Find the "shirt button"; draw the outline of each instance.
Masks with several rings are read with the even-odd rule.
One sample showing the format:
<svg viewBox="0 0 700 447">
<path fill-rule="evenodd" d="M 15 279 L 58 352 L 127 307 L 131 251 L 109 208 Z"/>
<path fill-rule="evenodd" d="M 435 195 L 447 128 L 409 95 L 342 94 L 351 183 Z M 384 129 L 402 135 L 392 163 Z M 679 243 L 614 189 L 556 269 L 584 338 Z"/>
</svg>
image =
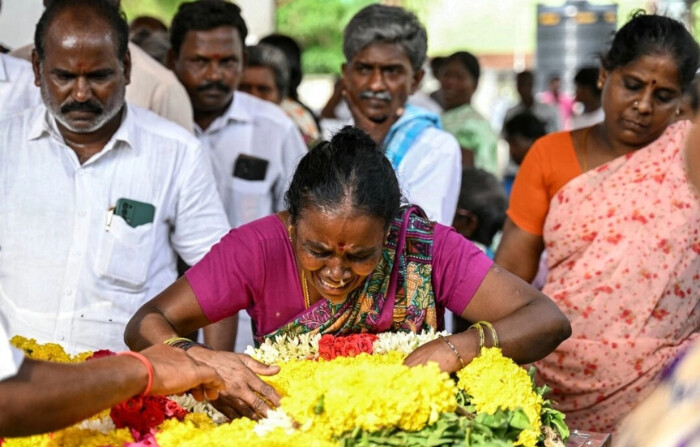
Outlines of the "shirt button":
<svg viewBox="0 0 700 447">
<path fill-rule="evenodd" d="M 73 290 L 72 289 L 68 289 L 66 290 L 65 291 L 65 295 L 69 296 L 73 294 Z"/>
<path fill-rule="evenodd" d="M 78 175 L 83 176 L 85 173 L 85 171 L 81 169 L 82 170 L 78 170 Z"/>
</svg>

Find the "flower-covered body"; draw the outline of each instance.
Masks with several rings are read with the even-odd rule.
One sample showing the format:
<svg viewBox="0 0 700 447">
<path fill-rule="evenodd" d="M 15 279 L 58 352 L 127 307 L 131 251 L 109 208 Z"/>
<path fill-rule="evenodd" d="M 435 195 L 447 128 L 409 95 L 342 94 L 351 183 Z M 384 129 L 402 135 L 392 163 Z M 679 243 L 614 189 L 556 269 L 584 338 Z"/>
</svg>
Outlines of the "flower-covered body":
<svg viewBox="0 0 700 447">
<path fill-rule="evenodd" d="M 542 427 L 556 426 L 560 433 L 566 429 L 561 417 L 542 397 L 544 390 L 535 389 L 530 375 L 496 348 L 485 349 L 468 365 L 457 373 L 457 382 L 432 363 L 411 368 L 402 364 L 407 355 L 421 345 L 438 337 L 433 331 L 419 334 L 357 334 L 346 337 L 305 335 L 290 340 L 282 337 L 267 341 L 257 349 L 249 349 L 250 354 L 264 362 L 279 364 L 279 374 L 263 378 L 281 394 L 281 406 L 259 422 L 244 418 L 229 422 L 209 404 L 196 402 L 190 397 L 135 397 L 88 421 L 51 434 L 4 440 L 3 447 L 20 446 L 57 446 L 112 445 L 129 447 L 146 446 L 200 446 L 219 445 L 274 446 L 303 445 L 307 446 L 414 445 L 449 446 L 458 445 L 518 445 L 533 447 L 543 440 Z M 27 352 L 62 361 L 79 361 L 88 357 L 90 353 L 74 358 L 66 355 L 58 345 L 37 345 L 33 340 L 17 339 Z"/>
</svg>

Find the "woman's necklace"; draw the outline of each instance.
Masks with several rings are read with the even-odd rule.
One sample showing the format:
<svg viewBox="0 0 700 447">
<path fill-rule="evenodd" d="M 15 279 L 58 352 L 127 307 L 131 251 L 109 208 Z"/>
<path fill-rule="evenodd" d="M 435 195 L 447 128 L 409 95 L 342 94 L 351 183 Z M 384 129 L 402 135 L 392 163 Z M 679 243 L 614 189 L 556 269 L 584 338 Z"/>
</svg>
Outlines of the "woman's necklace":
<svg viewBox="0 0 700 447">
<path fill-rule="evenodd" d="M 308 309 L 310 306 L 310 300 L 307 280 L 303 268 L 301 268 L 301 278 L 302 290 L 304 299 L 305 309 Z M 288 232 L 288 237 L 291 245 L 294 247 L 292 240 L 292 236 L 291 235 L 294 227 L 290 224 L 287 228 Z"/>
<path fill-rule="evenodd" d="M 302 279 L 302 285 L 303 293 L 304 297 L 305 309 L 308 309 L 310 306 L 310 299 L 308 289 L 308 285 L 304 270 L 302 269 L 301 275 Z"/>
</svg>

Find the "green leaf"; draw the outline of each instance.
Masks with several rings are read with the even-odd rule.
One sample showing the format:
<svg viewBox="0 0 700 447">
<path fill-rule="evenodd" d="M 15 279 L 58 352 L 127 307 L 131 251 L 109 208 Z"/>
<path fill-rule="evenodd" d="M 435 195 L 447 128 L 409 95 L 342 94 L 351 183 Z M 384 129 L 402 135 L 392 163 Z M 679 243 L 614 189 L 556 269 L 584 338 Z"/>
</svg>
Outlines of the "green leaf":
<svg viewBox="0 0 700 447">
<path fill-rule="evenodd" d="M 322 394 L 315 405 L 313 410 L 316 415 L 321 415 L 324 411 L 324 399 L 325 395 Z"/>
<path fill-rule="evenodd" d="M 512 417 L 510 420 L 510 425 L 521 430 L 529 429 L 531 426 L 529 419 L 525 412 L 520 408 L 512 412 Z"/>
</svg>

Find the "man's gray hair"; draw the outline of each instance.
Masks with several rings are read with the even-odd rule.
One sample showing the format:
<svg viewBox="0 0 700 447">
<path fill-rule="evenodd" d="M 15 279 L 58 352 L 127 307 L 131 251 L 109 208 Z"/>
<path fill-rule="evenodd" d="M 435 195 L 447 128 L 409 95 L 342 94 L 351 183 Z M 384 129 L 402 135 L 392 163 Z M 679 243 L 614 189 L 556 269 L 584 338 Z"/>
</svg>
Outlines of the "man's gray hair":
<svg viewBox="0 0 700 447">
<path fill-rule="evenodd" d="M 261 43 L 247 48 L 247 67 L 266 67 L 272 70 L 277 88 L 281 97 L 284 98 L 286 95 L 289 83 L 289 72 L 285 54 L 278 48 L 268 44 Z"/>
<path fill-rule="evenodd" d="M 345 57 L 348 62 L 362 49 L 373 43 L 398 43 L 404 47 L 414 70 L 419 70 L 423 65 L 426 59 L 427 49 L 427 34 L 425 29 L 414 14 L 404 8 L 373 4 L 362 9 L 353 17 L 345 28 L 343 50 Z"/>
</svg>

